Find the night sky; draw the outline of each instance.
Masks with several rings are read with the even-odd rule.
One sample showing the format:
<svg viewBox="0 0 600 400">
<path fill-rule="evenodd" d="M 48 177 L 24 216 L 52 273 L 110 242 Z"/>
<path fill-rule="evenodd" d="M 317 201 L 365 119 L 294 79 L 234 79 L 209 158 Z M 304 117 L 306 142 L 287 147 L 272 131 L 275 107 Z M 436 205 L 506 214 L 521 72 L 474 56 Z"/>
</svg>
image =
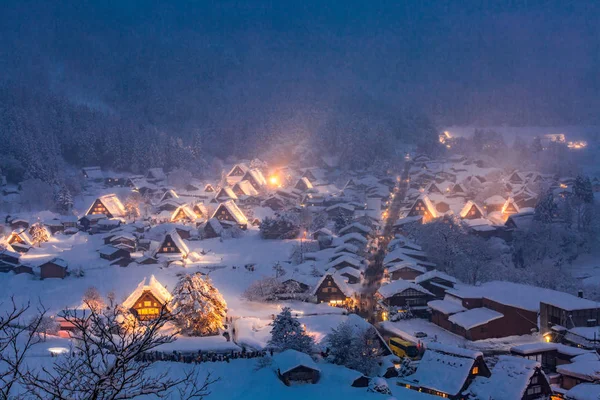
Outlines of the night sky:
<svg viewBox="0 0 600 400">
<path fill-rule="evenodd" d="M 66 95 L 71 99 L 110 112 L 140 114 L 158 123 L 179 118 L 216 120 L 228 110 L 237 110 L 239 115 L 275 109 L 302 110 L 322 109 L 349 97 L 367 103 L 417 107 L 443 124 L 587 124 L 600 122 L 600 2 L 596 1 L 329 1 L 202 1 L 45 1 L 4 0 L 0 6 L 0 79 Z"/>
</svg>

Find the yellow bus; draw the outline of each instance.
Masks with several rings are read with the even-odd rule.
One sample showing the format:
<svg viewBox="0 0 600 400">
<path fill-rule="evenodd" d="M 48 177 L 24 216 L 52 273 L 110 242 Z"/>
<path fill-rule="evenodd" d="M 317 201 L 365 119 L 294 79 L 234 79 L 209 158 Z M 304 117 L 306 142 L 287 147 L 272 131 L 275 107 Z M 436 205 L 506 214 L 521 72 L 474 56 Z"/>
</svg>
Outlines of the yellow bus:
<svg viewBox="0 0 600 400">
<path fill-rule="evenodd" d="M 407 357 L 413 359 L 418 358 L 419 354 L 419 350 L 416 344 L 398 337 L 393 337 L 389 339 L 389 346 L 393 353 L 399 357 Z"/>
</svg>

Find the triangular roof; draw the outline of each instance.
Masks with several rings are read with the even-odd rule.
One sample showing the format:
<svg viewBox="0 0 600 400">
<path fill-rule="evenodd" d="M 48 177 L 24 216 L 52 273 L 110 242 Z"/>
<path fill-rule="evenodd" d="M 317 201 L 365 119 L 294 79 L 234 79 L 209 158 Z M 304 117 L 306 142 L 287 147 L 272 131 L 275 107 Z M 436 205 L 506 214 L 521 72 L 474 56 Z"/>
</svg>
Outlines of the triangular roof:
<svg viewBox="0 0 600 400">
<path fill-rule="evenodd" d="M 160 202 L 161 202 L 167 199 L 178 199 L 179 197 L 179 195 L 172 189 L 168 189 L 170 190 L 165 191 L 160 200 Z"/>
<path fill-rule="evenodd" d="M 196 213 L 186 204 L 184 204 L 177 208 L 172 214 L 170 220 L 173 221 L 180 220 L 175 218 L 178 216 L 178 214 L 183 213 L 190 221 L 194 221 L 198 218 L 197 217 Z"/>
<path fill-rule="evenodd" d="M 349 225 L 346 226 L 341 229 L 340 228 L 339 234 L 343 234 L 347 231 L 353 228 L 355 228 L 361 231 L 366 234 L 369 234 L 372 230 L 371 228 L 362 224 L 358 222 L 354 222 Z"/>
<path fill-rule="evenodd" d="M 332 261 L 325 266 L 325 269 L 335 268 L 337 266 L 343 263 L 347 263 L 351 265 L 356 269 L 360 269 L 362 265 L 361 260 L 357 259 L 357 258 L 346 255 L 343 256 L 338 258 Z"/>
<path fill-rule="evenodd" d="M 233 186 L 233 191 L 239 190 L 242 194 L 242 195 L 251 196 L 258 196 L 259 193 L 254 187 L 248 180 L 242 180 L 238 182 Z"/>
<path fill-rule="evenodd" d="M 313 290 L 312 295 L 316 295 L 318 290 L 323 283 L 327 277 L 331 277 L 335 284 L 338 288 L 346 297 L 351 297 L 355 295 L 356 290 L 348 284 L 346 278 L 342 276 L 337 272 L 333 273 L 329 272 L 323 275 L 319 281 L 315 286 Z"/>
<path fill-rule="evenodd" d="M 389 298 L 406 290 L 411 289 L 417 291 L 426 295 L 434 296 L 431 292 L 419 285 L 410 281 L 404 280 L 396 280 L 384 285 L 379 288 L 377 292 L 385 299 Z"/>
<path fill-rule="evenodd" d="M 161 243 L 161 248 L 163 243 L 170 237 L 171 240 L 179 250 L 181 254 L 186 255 L 189 253 L 189 249 L 187 245 L 180 236 L 174 228 L 173 230 L 166 234 L 162 242 Z"/>
<path fill-rule="evenodd" d="M 313 189 L 313 186 L 309 179 L 305 177 L 301 177 L 298 181 L 295 186 L 295 188 L 300 188 L 298 187 L 302 185 L 307 189 L 302 189 L 304 190 L 308 190 Z"/>
<path fill-rule="evenodd" d="M 133 308 L 137 300 L 141 297 L 143 293 L 147 291 L 151 292 L 154 297 L 164 305 L 169 303 L 173 297 L 168 290 L 152 275 L 149 280 L 147 285 L 146 282 L 147 278 L 145 278 L 139 283 L 137 287 L 127 298 L 122 304 L 124 308 L 129 309 Z"/>
<path fill-rule="evenodd" d="M 482 210 L 477 204 L 470 200 L 465 204 L 465 205 L 460 212 L 460 213 L 461 218 L 465 218 L 468 217 L 468 214 L 472 207 L 474 207 L 479 211 L 481 218 L 484 214 Z"/>
<path fill-rule="evenodd" d="M 234 218 L 236 223 L 240 225 L 244 225 L 248 223 L 248 221 L 246 217 L 236 204 L 230 200 L 219 204 L 219 205 L 213 214 L 212 218 L 217 218 L 219 212 L 223 209 L 227 210 L 230 215 Z"/>
<path fill-rule="evenodd" d="M 251 179 L 255 181 L 258 185 L 263 186 L 265 186 L 267 183 L 266 179 L 263 174 L 259 169 L 251 169 L 247 171 L 246 171 L 242 179 L 245 180 Z"/>
<path fill-rule="evenodd" d="M 231 187 L 222 187 L 217 193 L 215 197 L 215 198 L 220 199 L 224 198 L 233 199 L 238 199 L 238 197 L 234 192 Z"/>
<path fill-rule="evenodd" d="M 417 202 L 422 201 L 427 209 L 427 210 L 432 217 L 433 218 L 437 218 L 438 216 L 437 210 L 427 195 L 422 195 L 417 198 L 411 207 L 411 211 L 414 208 Z"/>
<path fill-rule="evenodd" d="M 95 203 L 99 201 L 110 214 L 114 218 L 123 218 L 126 216 L 126 212 L 125 208 L 119 199 L 115 194 L 110 194 L 99 197 L 95 200 L 85 214 L 89 214 L 92 210 Z"/>
<path fill-rule="evenodd" d="M 316 371 L 321 371 L 316 364 L 309 355 L 292 349 L 289 349 L 277 354 L 272 358 L 280 374 L 284 374 L 293 370 L 299 367 L 304 367 Z"/>
<path fill-rule="evenodd" d="M 237 169 L 241 170 L 242 174 L 242 175 L 246 173 L 249 169 L 249 168 L 246 164 L 242 163 L 238 163 L 240 164 L 235 164 L 228 173 L 227 176 L 236 176 L 238 175 L 233 175 L 236 170 Z"/>
<path fill-rule="evenodd" d="M 439 278 L 453 283 L 457 283 L 457 279 L 441 271 L 437 270 L 433 270 L 421 275 L 414 279 L 416 283 L 420 283 L 435 278 Z"/>
</svg>

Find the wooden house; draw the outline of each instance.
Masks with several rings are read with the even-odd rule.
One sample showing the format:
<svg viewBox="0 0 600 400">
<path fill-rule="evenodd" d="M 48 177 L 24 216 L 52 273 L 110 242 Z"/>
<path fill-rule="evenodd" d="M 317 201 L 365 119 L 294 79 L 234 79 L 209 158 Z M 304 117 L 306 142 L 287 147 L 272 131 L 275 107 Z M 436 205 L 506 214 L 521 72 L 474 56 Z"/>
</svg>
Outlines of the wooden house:
<svg viewBox="0 0 600 400">
<path fill-rule="evenodd" d="M 110 261 L 115 261 L 115 260 L 124 258 L 129 259 L 130 257 L 130 253 L 128 250 L 124 249 L 111 245 L 106 245 L 101 247 L 98 251 L 100 258 Z"/>
<path fill-rule="evenodd" d="M 415 278 L 415 282 L 429 291 L 439 298 L 443 298 L 447 290 L 453 289 L 457 281 L 455 278 L 443 272 L 436 270 L 432 270 L 420 275 Z"/>
<path fill-rule="evenodd" d="M 299 179 L 294 187 L 294 188 L 299 190 L 303 192 L 305 192 L 313 189 L 313 186 L 309 179 L 305 177 L 303 177 Z"/>
<path fill-rule="evenodd" d="M 482 210 L 477 204 L 470 200 L 465 204 L 465 205 L 460 212 L 460 214 L 461 218 L 466 219 L 475 219 L 484 218 L 484 215 Z"/>
<path fill-rule="evenodd" d="M 252 182 L 245 180 L 243 180 L 236 183 L 235 184 L 232 188 L 233 191 L 238 198 L 245 196 L 257 196 L 260 194 L 259 193 L 251 183 Z"/>
<path fill-rule="evenodd" d="M 452 196 L 464 196 L 466 195 L 466 191 L 461 183 L 455 183 L 457 184 L 453 185 L 449 193 L 451 197 Z"/>
<path fill-rule="evenodd" d="M 107 217 L 103 214 L 93 214 L 91 215 L 86 215 L 79 219 L 79 224 L 81 225 L 82 229 L 86 231 L 95 227 L 98 225 L 99 221 L 107 219 Z"/>
<path fill-rule="evenodd" d="M 283 198 L 275 194 L 276 195 L 272 195 L 260 204 L 264 207 L 268 207 L 275 211 L 283 210 L 281 209 L 285 208 L 286 201 Z"/>
<path fill-rule="evenodd" d="M 328 273 L 322 277 L 315 287 L 312 295 L 315 296 L 318 303 L 327 303 L 336 306 L 348 306 L 354 304 L 355 291 L 352 287 L 348 285 L 345 278 L 333 273 Z"/>
<path fill-rule="evenodd" d="M 32 275 L 34 274 L 34 270 L 32 266 L 28 265 L 24 265 L 22 264 L 13 268 L 12 271 L 16 274 L 21 274 L 26 273 Z"/>
<path fill-rule="evenodd" d="M 192 210 L 195 214 L 197 218 L 204 219 L 208 218 L 208 211 L 206 207 L 203 203 L 197 203 L 193 206 Z"/>
<path fill-rule="evenodd" d="M 164 286 L 152 275 L 146 285 L 146 277 L 139 283 L 137 287 L 122 304 L 124 308 L 129 310 L 141 320 L 147 320 L 155 318 L 159 316 L 163 307 L 167 307 L 168 312 L 168 306 L 172 296 Z"/>
<path fill-rule="evenodd" d="M 215 197 L 219 202 L 223 202 L 231 200 L 236 200 L 239 198 L 238 197 L 234 192 L 231 187 L 223 187 L 216 193 Z"/>
<path fill-rule="evenodd" d="M 399 263 L 391 264 L 385 268 L 390 280 L 404 280 L 411 281 L 428 271 L 426 268 L 415 264 L 410 262 L 401 262 Z"/>
<path fill-rule="evenodd" d="M 519 213 L 519 208 L 516 204 L 512 198 L 508 198 L 504 204 L 501 211 L 503 215 L 510 215 L 514 214 Z"/>
<path fill-rule="evenodd" d="M 429 194 L 445 194 L 439 187 L 436 183 L 437 182 L 433 182 L 427 187 L 426 192 Z"/>
<path fill-rule="evenodd" d="M 255 189 L 255 190 L 259 191 L 268 184 L 267 183 L 266 179 L 262 173 L 259 169 L 250 169 L 243 175 L 242 180 L 248 181 Z"/>
<path fill-rule="evenodd" d="M 4 273 L 12 271 L 19 265 L 20 253 L 8 250 L 9 249 L 0 250 L 0 272 L 4 272 Z"/>
<path fill-rule="evenodd" d="M 503 398 L 519 400 L 537 400 L 548 399 L 553 393 L 548 379 L 542 370 L 539 362 L 519 357 L 505 355 L 501 355 L 491 371 L 491 376 L 487 377 L 483 376 L 477 376 L 473 381 L 467 390 L 467 398 L 484 399 L 493 399 L 498 395 L 498 391 L 501 387 Z"/>
<path fill-rule="evenodd" d="M 219 220 L 215 218 L 212 218 L 208 220 L 204 226 L 203 231 L 203 237 L 206 239 L 214 238 L 216 237 L 220 237 L 224 229 Z"/>
<path fill-rule="evenodd" d="M 439 217 L 436 210 L 428 196 L 420 196 L 413 204 L 408 212 L 407 217 L 422 216 L 423 218 L 423 222 L 427 222 L 432 219 Z"/>
<path fill-rule="evenodd" d="M 166 200 L 172 200 L 179 201 L 180 197 L 173 189 L 169 189 L 164 192 L 160 199 L 160 202 L 162 202 Z"/>
<path fill-rule="evenodd" d="M 424 393 L 451 399 L 464 399 L 463 394 L 478 376 L 490 377 L 491 373 L 480 352 L 442 344 L 430 343 L 424 353 L 417 369 L 414 374 L 398 379 L 398 385 Z"/>
<path fill-rule="evenodd" d="M 339 270 L 349 267 L 356 269 L 361 269 L 362 265 L 361 260 L 356 257 L 346 256 L 342 256 L 336 258 L 326 265 L 325 268 L 327 270 L 331 268 Z"/>
<path fill-rule="evenodd" d="M 357 222 L 354 222 L 349 225 L 345 226 L 344 228 L 340 229 L 338 233 L 341 235 L 344 235 L 350 233 L 357 233 L 365 237 L 369 236 L 372 230 L 370 227 L 363 225 L 362 224 Z"/>
<path fill-rule="evenodd" d="M 295 384 L 302 383 L 308 383 L 313 384 L 317 383 L 320 377 L 320 370 L 309 355 L 292 349 L 289 349 L 274 355 L 273 360 L 278 377 L 286 386 L 290 386 L 293 382 Z"/>
<path fill-rule="evenodd" d="M 67 275 L 68 265 L 66 261 L 60 258 L 56 258 L 44 263 L 39 266 L 41 279 L 54 278 L 59 278 L 64 279 Z"/>
<path fill-rule="evenodd" d="M 186 204 L 184 204 L 177 208 L 173 213 L 171 217 L 170 221 L 174 223 L 192 223 L 196 222 L 197 216 L 195 212 Z"/>
<path fill-rule="evenodd" d="M 86 215 L 103 215 L 109 218 L 126 218 L 126 212 L 125 208 L 119 199 L 115 194 L 110 194 L 99 197 L 95 200 L 91 207 L 87 210 Z"/>
<path fill-rule="evenodd" d="M 383 304 L 389 307 L 409 308 L 422 307 L 426 307 L 428 302 L 436 297 L 430 292 L 421 286 L 412 282 L 403 280 L 397 280 L 381 286 L 377 292 L 377 296 L 382 299 Z"/>
<path fill-rule="evenodd" d="M 344 203 L 340 203 L 332 205 L 326 208 L 325 211 L 330 218 L 335 218 L 341 216 L 347 218 L 351 218 L 354 214 L 354 207 L 348 204 Z"/>
<path fill-rule="evenodd" d="M 227 174 L 226 176 L 229 177 L 235 177 L 240 178 L 244 176 L 245 174 L 249 169 L 247 165 L 243 163 L 238 163 L 240 164 L 235 164 L 232 168 Z"/>
<path fill-rule="evenodd" d="M 484 200 L 484 207 L 488 214 L 494 212 L 502 211 L 503 207 L 507 201 L 508 200 L 503 197 L 499 195 L 494 195 Z"/>
<path fill-rule="evenodd" d="M 156 253 L 157 255 L 161 254 L 166 255 L 181 255 L 184 259 L 189 253 L 189 249 L 183 240 L 176 231 L 172 231 L 166 234 L 158 249 Z"/>
<path fill-rule="evenodd" d="M 30 225 L 28 221 L 20 218 L 16 218 L 10 221 L 10 228 L 13 230 L 23 230 L 27 229 L 31 226 Z"/>
<path fill-rule="evenodd" d="M 214 187 L 210 184 L 208 184 L 204 187 L 204 191 L 207 193 L 214 193 L 215 191 Z"/>
<path fill-rule="evenodd" d="M 240 228 L 245 230 L 247 227 L 248 221 L 246 217 L 236 204 L 232 201 L 227 201 L 220 204 L 216 209 L 211 218 L 215 218 L 221 221 L 228 221 L 237 224 Z"/>
<path fill-rule="evenodd" d="M 511 184 L 521 184 L 525 183 L 525 179 L 523 178 L 519 172 L 515 171 L 510 176 L 508 180 Z"/>
<path fill-rule="evenodd" d="M 167 199 L 161 202 L 160 202 L 156 208 L 157 212 L 164 212 L 162 211 L 172 212 L 178 209 L 182 204 L 181 202 L 174 199 Z"/>
</svg>

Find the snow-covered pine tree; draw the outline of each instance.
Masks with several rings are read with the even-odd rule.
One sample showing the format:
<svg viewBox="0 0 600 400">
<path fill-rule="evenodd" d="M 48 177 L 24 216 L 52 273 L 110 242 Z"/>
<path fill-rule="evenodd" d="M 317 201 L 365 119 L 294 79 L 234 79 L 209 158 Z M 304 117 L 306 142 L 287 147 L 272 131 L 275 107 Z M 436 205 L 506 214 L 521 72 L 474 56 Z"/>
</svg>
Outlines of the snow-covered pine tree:
<svg viewBox="0 0 600 400">
<path fill-rule="evenodd" d="M 381 357 L 382 353 L 377 335 L 374 327 L 370 327 L 354 335 L 353 340 L 351 353 L 347 363 L 345 365 L 349 368 L 356 370 L 366 375 L 372 375 L 379 366 L 379 361 Z"/>
<path fill-rule="evenodd" d="M 582 175 L 578 175 L 575 180 L 573 187 L 573 193 L 575 197 L 583 203 L 592 203 L 594 199 L 593 190 L 590 178 Z"/>
<path fill-rule="evenodd" d="M 70 191 L 64 183 L 60 188 L 56 196 L 56 207 L 59 212 L 66 214 L 70 212 L 73 206 L 73 200 Z"/>
<path fill-rule="evenodd" d="M 226 311 L 227 305 L 221 294 L 212 284 L 209 278 L 198 273 L 194 274 L 187 274 L 181 277 L 174 289 L 171 304 L 171 312 L 173 316 L 175 324 L 181 329 L 182 333 L 193 336 L 215 335 L 223 326 L 223 321 L 226 316 Z"/>
<path fill-rule="evenodd" d="M 280 314 L 278 314 L 273 323 L 273 327 L 271 331 L 271 338 L 268 343 L 268 347 L 280 351 L 291 349 L 309 354 L 312 352 L 314 341 L 312 337 L 307 334 L 297 318 L 292 317 L 290 307 L 285 307 Z"/>
<path fill-rule="evenodd" d="M 549 193 L 540 200 L 536 206 L 534 214 L 534 219 L 543 223 L 551 223 L 554 219 L 557 212 L 557 206 L 551 193 Z"/>
<path fill-rule="evenodd" d="M 354 340 L 353 338 L 355 333 L 354 328 L 346 321 L 341 323 L 335 328 L 333 328 L 331 333 L 326 336 L 325 341 L 328 351 L 328 360 L 334 364 L 345 365 L 348 363 L 353 351 Z"/>
</svg>

